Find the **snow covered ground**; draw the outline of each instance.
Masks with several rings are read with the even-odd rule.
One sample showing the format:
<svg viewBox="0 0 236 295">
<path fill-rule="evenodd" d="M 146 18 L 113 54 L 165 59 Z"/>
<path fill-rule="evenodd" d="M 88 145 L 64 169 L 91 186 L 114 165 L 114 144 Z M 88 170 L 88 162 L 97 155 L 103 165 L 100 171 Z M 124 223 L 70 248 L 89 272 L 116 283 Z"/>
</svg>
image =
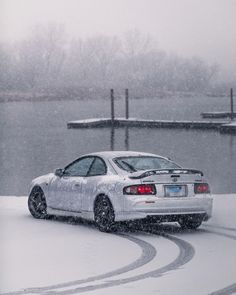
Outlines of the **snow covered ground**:
<svg viewBox="0 0 236 295">
<path fill-rule="evenodd" d="M 70 219 L 58 220 L 35 220 L 29 213 L 27 207 L 27 197 L 0 197 L 0 294 L 53 294 L 64 295 L 84 293 L 100 295 L 120 294 L 125 295 L 161 294 L 165 295 L 170 294 L 184 295 L 188 294 L 236 294 L 236 194 L 234 195 L 214 195 L 214 209 L 212 219 L 203 225 L 196 231 L 183 231 L 175 224 L 152 225 L 149 229 L 132 231 L 124 230 L 116 234 L 107 234 L 99 232 L 93 225 L 80 222 L 70 222 Z"/>
</svg>

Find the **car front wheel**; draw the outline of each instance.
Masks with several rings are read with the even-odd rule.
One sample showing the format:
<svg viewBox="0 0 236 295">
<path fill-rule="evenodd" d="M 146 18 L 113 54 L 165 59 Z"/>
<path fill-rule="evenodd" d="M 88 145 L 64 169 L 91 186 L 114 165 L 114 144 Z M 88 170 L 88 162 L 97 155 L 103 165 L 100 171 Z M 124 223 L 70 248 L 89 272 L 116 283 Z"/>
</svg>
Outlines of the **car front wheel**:
<svg viewBox="0 0 236 295">
<path fill-rule="evenodd" d="M 47 217 L 47 206 L 45 197 L 43 192 L 41 188 L 37 187 L 33 188 L 29 196 L 28 201 L 28 207 L 31 214 L 34 218 L 42 219 Z"/>
<path fill-rule="evenodd" d="M 114 210 L 110 201 L 107 197 L 104 196 L 100 198 L 95 202 L 94 213 L 94 215 L 95 223 L 99 230 L 103 232 L 111 232 L 115 231 L 115 215 Z"/>
</svg>

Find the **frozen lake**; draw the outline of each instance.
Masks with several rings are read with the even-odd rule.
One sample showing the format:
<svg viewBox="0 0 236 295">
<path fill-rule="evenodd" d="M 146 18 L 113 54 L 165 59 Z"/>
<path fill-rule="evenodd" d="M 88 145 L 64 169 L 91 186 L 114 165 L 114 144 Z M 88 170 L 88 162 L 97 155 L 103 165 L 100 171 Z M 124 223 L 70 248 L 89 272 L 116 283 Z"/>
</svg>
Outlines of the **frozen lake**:
<svg viewBox="0 0 236 295">
<path fill-rule="evenodd" d="M 18 195 L 27 194 L 28 186 L 32 178 L 46 173 L 64 165 L 85 153 L 110 149 L 112 136 L 114 141 L 114 149 L 121 150 L 126 149 L 151 152 L 170 157 L 183 166 L 190 168 L 195 168 L 203 170 L 210 183 L 214 193 L 236 193 L 236 135 L 223 135 L 215 131 L 206 131 L 171 129 L 148 129 L 130 128 L 127 133 L 125 129 L 117 129 L 113 135 L 109 129 L 71 130 L 66 128 L 67 121 L 99 117 L 110 117 L 110 103 L 108 99 L 93 101 L 66 101 L 39 102 L 35 103 L 29 102 L 0 103 L 0 160 L 1 164 L 0 177 L 0 195 Z M 158 119 L 173 119 L 200 120 L 200 113 L 210 111 L 225 111 L 229 109 L 229 98 L 198 98 L 132 99 L 130 103 L 130 116 L 139 118 Z M 124 116 L 124 100 L 115 100 L 116 116 Z"/>
</svg>

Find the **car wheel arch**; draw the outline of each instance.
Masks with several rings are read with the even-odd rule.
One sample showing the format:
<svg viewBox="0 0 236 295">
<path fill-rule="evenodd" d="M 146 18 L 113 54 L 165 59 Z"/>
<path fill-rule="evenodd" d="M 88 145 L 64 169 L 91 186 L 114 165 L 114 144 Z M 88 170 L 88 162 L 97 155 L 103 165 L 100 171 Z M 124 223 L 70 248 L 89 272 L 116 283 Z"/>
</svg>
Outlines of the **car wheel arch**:
<svg viewBox="0 0 236 295">
<path fill-rule="evenodd" d="M 35 185 L 31 188 L 30 193 L 31 194 L 34 190 L 38 190 L 43 191 L 41 192 L 45 195 L 43 190 L 41 186 L 37 184 L 38 185 Z"/>
<path fill-rule="evenodd" d="M 34 185 L 30 191 L 30 194 L 29 195 L 33 193 L 35 190 L 39 190 L 41 193 L 42 191 L 42 193 L 44 197 L 46 202 L 46 197 L 45 193 L 43 189 L 40 185 L 36 184 L 38 185 Z"/>
<path fill-rule="evenodd" d="M 43 219 L 47 218 L 48 217 L 47 212 L 47 204 L 45 195 L 43 190 L 40 186 L 36 185 L 34 186 L 33 186 L 30 192 L 28 199 L 28 208 L 31 214 L 34 218 Z"/>
<path fill-rule="evenodd" d="M 110 233 L 114 231 L 116 231 L 115 220 L 115 211 L 112 203 L 109 197 L 105 194 L 100 194 L 95 198 L 94 205 L 94 220 L 95 224 L 99 229 L 101 232 L 105 232 Z"/>
<path fill-rule="evenodd" d="M 101 193 L 99 194 L 95 197 L 95 198 L 93 206 L 93 210 L 94 210 L 97 202 L 103 198 L 106 198 L 109 202 L 113 208 L 114 211 L 114 206 L 111 200 L 108 195 L 104 194 L 105 193 Z"/>
</svg>

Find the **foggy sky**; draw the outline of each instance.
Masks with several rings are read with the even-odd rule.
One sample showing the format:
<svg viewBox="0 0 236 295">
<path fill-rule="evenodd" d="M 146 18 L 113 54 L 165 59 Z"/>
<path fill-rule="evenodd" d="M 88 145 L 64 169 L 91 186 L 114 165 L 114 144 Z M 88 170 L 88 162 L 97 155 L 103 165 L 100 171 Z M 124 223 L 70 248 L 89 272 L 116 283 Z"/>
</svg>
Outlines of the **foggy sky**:
<svg viewBox="0 0 236 295">
<path fill-rule="evenodd" d="M 11 41 L 26 37 L 30 29 L 34 24 L 39 23 L 57 22 L 65 24 L 66 30 L 71 36 L 84 37 L 90 37 L 98 34 L 109 35 L 119 35 L 128 30 L 138 29 L 141 32 L 149 34 L 158 42 L 159 48 L 187 57 L 194 56 L 198 56 L 203 58 L 210 63 L 219 63 L 223 69 L 229 73 L 236 73 L 236 0 L 206 0 L 202 1 L 198 0 L 0 0 L 0 41 Z"/>
</svg>

